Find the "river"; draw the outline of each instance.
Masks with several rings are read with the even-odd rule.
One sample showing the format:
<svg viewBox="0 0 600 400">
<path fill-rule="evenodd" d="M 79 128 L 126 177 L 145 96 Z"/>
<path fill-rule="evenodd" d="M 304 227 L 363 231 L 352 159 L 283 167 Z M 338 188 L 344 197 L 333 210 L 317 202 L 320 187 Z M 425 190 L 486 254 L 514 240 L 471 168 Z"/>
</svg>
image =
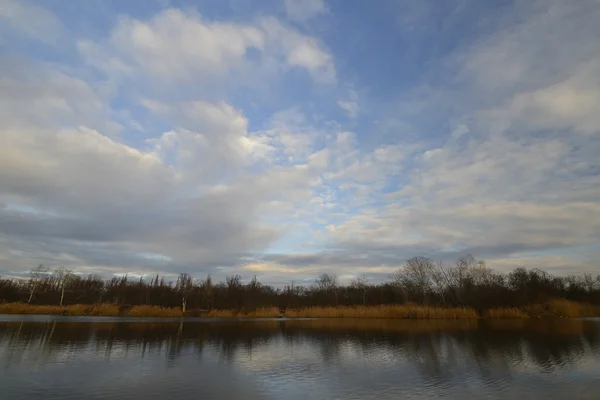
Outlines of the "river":
<svg viewBox="0 0 600 400">
<path fill-rule="evenodd" d="M 235 399 L 397 399 L 401 398 L 502 399 L 600 399 L 600 320 L 456 321 L 308 320 L 265 320 L 155 319 L 88 317 L 17 316 L 0 315 L 0 399 Z"/>
</svg>

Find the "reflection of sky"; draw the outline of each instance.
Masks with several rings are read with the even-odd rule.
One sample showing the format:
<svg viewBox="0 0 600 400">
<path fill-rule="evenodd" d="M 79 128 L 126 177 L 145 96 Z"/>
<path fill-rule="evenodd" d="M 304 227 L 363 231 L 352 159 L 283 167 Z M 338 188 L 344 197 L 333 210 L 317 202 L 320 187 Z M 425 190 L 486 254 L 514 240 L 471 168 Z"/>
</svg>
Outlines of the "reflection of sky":
<svg viewBox="0 0 600 400">
<path fill-rule="evenodd" d="M 0 323 L 0 385 L 9 399 L 30 398 L 60 399 L 107 398 L 182 399 L 192 398 L 225 399 L 235 398 L 258 399 L 381 399 L 413 396 L 419 398 L 442 395 L 451 398 L 475 397 L 528 398 L 598 398 L 600 387 L 600 323 L 588 322 L 595 327 L 592 335 L 545 336 L 508 332 L 493 335 L 483 332 L 432 332 L 428 333 L 332 332 L 287 329 L 282 333 L 275 324 L 268 329 L 246 326 L 243 333 L 234 326 L 226 329 L 214 324 L 209 327 L 173 324 L 155 330 L 129 329 L 125 323 L 109 329 L 86 324 L 86 330 L 72 334 L 57 324 Z"/>
</svg>

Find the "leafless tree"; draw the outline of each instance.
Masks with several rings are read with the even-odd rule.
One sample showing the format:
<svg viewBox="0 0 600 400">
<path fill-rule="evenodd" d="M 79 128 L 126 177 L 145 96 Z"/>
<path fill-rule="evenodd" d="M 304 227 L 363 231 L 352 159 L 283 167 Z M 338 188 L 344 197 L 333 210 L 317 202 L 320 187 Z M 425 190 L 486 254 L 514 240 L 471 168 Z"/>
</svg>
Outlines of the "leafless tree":
<svg viewBox="0 0 600 400">
<path fill-rule="evenodd" d="M 201 286 L 202 290 L 202 297 L 203 303 L 209 310 L 211 307 L 211 303 L 213 288 L 212 279 L 210 275 L 208 275 L 206 279 L 207 280 L 204 280 Z"/>
<path fill-rule="evenodd" d="M 178 278 L 177 285 L 176 283 L 176 288 L 180 294 L 182 303 L 182 312 L 186 311 L 187 304 L 187 300 L 192 291 L 194 286 L 193 283 L 192 278 L 189 274 L 185 273 L 181 273 Z"/>
<path fill-rule="evenodd" d="M 325 273 L 319 276 L 315 282 L 315 289 L 320 292 L 327 293 L 333 293 L 335 298 L 335 304 L 338 305 L 338 283 L 336 275 L 332 275 Z"/>
<path fill-rule="evenodd" d="M 350 287 L 357 290 L 361 292 L 362 296 L 362 302 L 364 306 L 366 303 L 366 297 L 367 291 L 369 287 L 369 279 L 365 275 L 361 275 L 352 279 L 350 283 Z"/>
<path fill-rule="evenodd" d="M 71 270 L 64 267 L 58 267 L 54 273 L 60 289 L 60 302 L 59 304 L 62 308 L 64 299 L 65 289 L 69 284 L 73 280 L 74 276 Z"/>
<path fill-rule="evenodd" d="M 29 274 L 29 283 L 30 293 L 28 301 L 28 304 L 30 304 L 33 298 L 34 294 L 40 283 L 47 275 L 50 269 L 41 264 L 31 270 Z"/>
<path fill-rule="evenodd" d="M 434 263 L 431 259 L 424 257 L 415 257 L 406 261 L 405 265 L 392 277 L 397 286 L 400 287 L 406 300 L 410 297 L 410 292 L 415 292 L 418 297 L 417 301 L 427 304 L 429 301 L 429 293 L 431 289 L 432 274 L 436 267 Z"/>
<path fill-rule="evenodd" d="M 331 290 L 337 286 L 337 276 L 335 275 L 330 275 L 326 273 L 323 273 L 323 274 L 319 276 L 315 282 L 315 286 L 317 290 L 326 291 L 327 291 Z"/>
</svg>

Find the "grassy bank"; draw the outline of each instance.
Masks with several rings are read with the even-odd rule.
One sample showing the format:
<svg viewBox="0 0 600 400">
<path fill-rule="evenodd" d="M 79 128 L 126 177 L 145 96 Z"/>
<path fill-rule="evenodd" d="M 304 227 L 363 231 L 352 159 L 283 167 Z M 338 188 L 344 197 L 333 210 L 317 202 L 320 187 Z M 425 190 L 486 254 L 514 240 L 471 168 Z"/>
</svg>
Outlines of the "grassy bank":
<svg viewBox="0 0 600 400">
<path fill-rule="evenodd" d="M 410 305 L 381 305 L 383 306 L 331 307 L 310 307 L 298 309 L 288 309 L 285 313 L 285 317 L 290 318 L 352 318 L 375 319 L 396 319 L 400 318 L 421 319 L 467 319 L 478 318 L 478 314 L 473 309 L 465 308 L 444 308 Z M 280 316 L 280 312 L 278 308 L 273 307 L 271 308 L 261 308 L 248 312 L 241 312 L 233 310 L 213 310 L 205 315 L 209 317 L 234 317 L 267 318 Z"/>
<path fill-rule="evenodd" d="M 119 306 L 112 304 L 84 305 L 71 305 L 63 307 L 50 305 L 31 305 L 23 303 L 5 303 L 0 305 L 0 314 L 17 314 L 40 315 L 61 315 L 66 312 L 70 315 L 80 316 L 84 315 L 97 316 L 119 316 Z"/>
<path fill-rule="evenodd" d="M 480 318 L 489 319 L 516 319 L 556 317 L 572 318 L 577 317 L 600 317 L 600 307 L 561 299 L 556 299 L 543 304 L 532 305 L 520 308 L 495 308 L 484 311 L 480 314 L 472 308 L 449 308 L 425 306 L 411 304 L 397 305 L 365 306 L 315 307 L 285 310 L 285 318 L 344 318 L 367 319 L 476 319 Z M 272 318 L 280 316 L 280 310 L 275 307 L 246 310 L 213 310 L 207 311 L 191 310 L 183 314 L 181 309 L 146 305 L 134 306 L 130 308 L 124 308 L 114 304 L 54 306 L 44 305 L 30 305 L 22 303 L 5 303 L 0 305 L 0 314 L 60 315 L 67 314 L 73 316 L 119 316 L 142 317 L 168 317 L 197 316 L 219 318 L 235 317 L 242 318 Z"/>
</svg>

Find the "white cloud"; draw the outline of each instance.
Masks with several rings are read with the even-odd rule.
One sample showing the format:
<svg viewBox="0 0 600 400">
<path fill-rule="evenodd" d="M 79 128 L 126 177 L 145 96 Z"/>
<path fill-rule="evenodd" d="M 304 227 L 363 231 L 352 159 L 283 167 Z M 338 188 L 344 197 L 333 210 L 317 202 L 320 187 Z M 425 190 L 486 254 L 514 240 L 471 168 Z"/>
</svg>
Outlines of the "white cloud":
<svg viewBox="0 0 600 400">
<path fill-rule="evenodd" d="M 470 132 L 469 128 L 464 124 L 458 124 L 451 133 L 450 135 L 453 139 L 457 139 L 459 138 L 465 134 Z"/>
<path fill-rule="evenodd" d="M 358 114 L 359 110 L 358 99 L 358 95 L 355 90 L 350 90 L 349 93 L 348 99 L 344 100 L 337 101 L 338 106 L 343 109 L 347 113 L 350 118 L 355 118 Z"/>
<path fill-rule="evenodd" d="M 18 31 L 47 44 L 56 45 L 59 39 L 64 32 L 64 28 L 61 22 L 50 12 L 27 1 L 9 0 L 0 0 L 0 21 L 4 21 L 3 25 L 12 29 Z M 0 28 L 0 40 L 6 40 L 2 38 L 4 29 Z"/>
<path fill-rule="evenodd" d="M 292 170 L 279 170 L 280 176 L 262 181 L 240 169 L 248 150 L 247 137 L 253 152 L 261 149 L 247 135 L 247 122 L 242 114 L 226 103 L 197 102 L 167 105 L 154 102 L 183 125 L 200 131 L 194 132 L 182 128 L 163 135 L 145 152 L 84 126 L 85 121 L 95 121 L 104 111 L 103 104 L 91 89 L 81 82 L 58 75 L 61 86 L 56 88 L 53 81 L 37 82 L 34 78 L 48 73 L 46 69 L 20 68 L 24 75 L 4 80 L 5 88 L 0 96 L 0 103 L 10 105 L 20 94 L 25 99 L 36 99 L 36 111 L 42 118 L 35 124 L 29 118 L 30 108 L 16 106 L 3 116 L 0 134 L 0 218 L 0 254 L 15 265 L 25 268 L 36 259 L 52 264 L 64 262 L 76 267 L 87 265 L 99 272 L 115 267 L 124 269 L 158 263 L 141 255 L 151 253 L 174 261 L 167 266 L 160 264 L 162 270 L 195 263 L 201 268 L 212 262 L 231 263 L 235 253 L 264 248 L 277 234 L 276 230 L 257 220 L 262 202 L 277 194 L 278 183 L 297 188 L 303 186 L 305 177 Z M 235 171 L 226 190 L 211 191 L 211 179 L 228 171 Z M 81 126 L 69 128 L 59 126 L 61 121 L 46 120 L 62 116 L 77 119 Z M 63 114 L 51 116 L 59 110 L 54 104 L 64 104 Z M 176 156 L 177 163 L 168 157 L 169 151 Z"/>
<path fill-rule="evenodd" d="M 39 261 L 54 266 L 63 264 L 79 270 L 105 274 L 132 270 L 174 273 L 183 269 L 205 274 L 216 265 L 240 265 L 240 254 L 263 250 L 287 228 L 293 219 L 287 210 L 298 211 L 312 197 L 319 183 L 319 177 L 327 167 L 328 151 L 314 148 L 311 141 L 316 137 L 302 114 L 297 111 L 284 112 L 274 117 L 270 135 L 260 132 L 248 132 L 248 122 L 243 113 L 226 102 L 188 101 L 178 102 L 142 101 L 154 116 L 167 120 L 174 129 L 135 147 L 85 125 L 106 117 L 105 100 L 83 81 L 53 72 L 46 65 L 20 65 L 21 74 L 5 75 L 0 103 L 12 107 L 3 116 L 0 133 L 0 257 L 16 268 L 26 269 Z M 21 96 L 29 105 L 34 98 L 38 120 L 31 120 L 31 108 L 12 103 Z M 276 156 L 293 153 L 294 161 L 287 166 L 277 165 Z M 248 164 L 266 161 L 272 163 L 255 171 L 246 170 Z M 64 120 L 77 122 L 77 126 L 65 127 Z"/>
<path fill-rule="evenodd" d="M 3 127 L 12 126 L 35 126 L 39 128 L 57 127 L 67 125 L 72 127 L 85 122 L 113 134 L 118 132 L 121 127 L 105 119 L 108 112 L 108 108 L 105 102 L 107 97 L 102 90 L 93 86 L 76 76 L 69 75 L 52 65 L 44 64 L 34 64 L 23 59 L 14 57 L 0 57 L 0 68 L 2 72 L 0 79 L 0 115 Z"/>
<path fill-rule="evenodd" d="M 600 134 L 600 116 L 597 111 L 600 100 L 600 58 L 590 63 L 573 72 L 572 76 L 566 80 L 533 91 L 516 94 L 503 105 L 482 114 L 482 118 L 494 121 L 497 127 L 506 129 L 515 124 L 525 125 L 534 129 L 561 131 L 572 129 L 575 133 L 592 134 Z"/>
<path fill-rule="evenodd" d="M 519 18 L 511 18 L 509 13 L 494 19 L 493 29 L 488 35 L 484 35 L 465 49 L 454 53 L 453 60 L 459 64 L 459 77 L 485 95 L 510 93 L 514 91 L 530 91 L 568 79 L 574 70 L 580 69 L 585 61 L 597 58 L 598 43 L 589 39 L 597 34 L 597 20 L 600 16 L 600 11 L 595 0 L 584 0 L 576 3 L 557 0 L 531 2 L 516 6 L 513 10 Z"/>
<path fill-rule="evenodd" d="M 303 22 L 321 14 L 327 14 L 328 10 L 324 0 L 285 0 L 284 4 L 286 12 L 289 18 L 293 20 Z"/>
<path fill-rule="evenodd" d="M 286 97 L 278 113 L 254 100 L 264 93 L 243 91 L 250 84 L 276 85 L 288 71 L 300 71 L 318 83 L 336 84 L 339 78 L 332 55 L 322 42 L 267 15 L 247 22 L 210 20 L 197 13 L 168 9 L 146 19 L 122 17 L 105 38 L 78 42 L 78 50 L 96 71 L 3 57 L 0 67 L 0 260 L 25 270 L 40 261 L 52 265 L 65 264 L 86 272 L 121 273 L 126 270 L 205 273 L 211 271 L 258 273 L 267 280 L 288 280 L 291 273 L 309 281 L 326 267 L 342 276 L 387 276 L 407 258 L 418 254 L 450 259 L 467 250 L 501 268 L 547 262 L 550 268 L 561 269 L 570 262 L 578 269 L 590 271 L 598 253 L 587 249 L 584 257 L 571 255 L 577 249 L 595 246 L 600 235 L 598 162 L 600 121 L 595 108 L 600 103 L 599 44 L 589 38 L 597 37 L 597 8 L 562 2 L 542 2 L 513 9 L 519 18 L 499 18 L 486 26 L 485 37 L 460 48 L 424 76 L 457 76 L 450 86 L 427 85 L 405 93 L 388 109 L 377 103 L 365 108 L 354 90 L 317 99 Z M 355 132 L 327 118 L 325 105 L 336 103 L 351 118 L 379 109 L 378 121 L 368 131 L 349 120 Z M 327 10 L 323 2 L 286 3 L 291 19 L 303 22 Z M 4 2 L 3 18 L 21 20 L 28 3 Z M 144 117 L 143 129 L 128 130 L 137 123 L 127 111 L 111 109 L 113 101 Z M 282 244 L 300 254 L 272 254 Z M 91 80 L 98 71 L 107 72 L 108 83 Z M 26 33 L 36 38 L 46 34 L 45 29 Z M 562 254 L 541 256 L 550 250 Z M 355 87 L 343 81 L 342 89 Z"/>
<path fill-rule="evenodd" d="M 275 51 L 283 54 L 287 65 L 293 67 L 305 68 L 317 82 L 326 83 L 334 83 L 337 79 L 333 58 L 315 38 L 301 34 L 294 29 L 284 26 L 276 19 L 271 17 L 261 19 L 261 25 Z"/>
<path fill-rule="evenodd" d="M 175 9 L 167 9 L 147 22 L 128 18 L 122 18 L 111 34 L 110 45 L 118 55 L 136 68 L 144 70 L 150 75 L 170 79 L 185 80 L 200 72 L 211 75 L 225 74 L 232 65 L 242 60 L 249 49 L 254 48 L 262 51 L 264 44 L 264 35 L 259 29 L 246 25 L 211 22 L 205 22 L 199 14 L 187 14 Z"/>
<path fill-rule="evenodd" d="M 484 137 L 471 137 L 463 144 L 450 141 L 442 147 L 425 151 L 414 161 L 409 183 L 396 193 L 387 196 L 389 201 L 385 206 L 369 207 L 339 223 L 331 234 L 338 244 L 349 251 L 394 252 L 404 258 L 417 253 L 443 258 L 451 254 L 470 252 L 481 257 L 497 260 L 509 256 L 516 257 L 523 252 L 559 250 L 594 244 L 600 231 L 600 218 L 589 218 L 600 211 L 593 199 L 600 196 L 600 183 L 593 173 L 594 154 L 598 148 L 598 142 L 588 143 L 592 148 L 584 149 L 561 139 L 535 138 L 512 138 L 504 134 Z M 584 266 L 581 262 L 573 260 L 573 265 Z M 498 267 L 508 265 L 498 262 Z"/>
<path fill-rule="evenodd" d="M 157 114 L 167 116 L 171 118 L 176 125 L 185 129 L 193 130 L 212 137 L 217 137 L 231 135 L 235 136 L 246 135 L 248 122 L 242 113 L 229 104 L 223 101 L 212 103 L 200 100 L 174 103 L 166 103 L 154 100 L 144 99 L 140 103 Z"/>
<path fill-rule="evenodd" d="M 264 69 L 266 73 L 273 73 L 273 64 L 280 64 L 285 68 L 303 68 L 318 82 L 334 82 L 336 77 L 332 57 L 315 38 L 304 35 L 293 29 L 283 25 L 273 17 L 265 17 L 253 23 L 221 22 L 208 22 L 198 13 L 184 13 L 177 9 L 167 9 L 147 21 L 126 17 L 122 18 L 112 32 L 107 43 L 95 43 L 88 40 L 80 40 L 77 47 L 90 64 L 113 74 L 134 77 L 142 70 L 149 76 L 170 82 L 209 81 L 217 77 L 231 77 L 241 72 L 252 73 Z M 256 50 L 261 56 L 257 61 L 247 57 L 250 50 Z"/>
<path fill-rule="evenodd" d="M 572 250 L 585 246 L 595 246 L 600 232 L 600 219 L 591 216 L 599 213 L 595 199 L 600 197 L 600 181 L 597 175 L 597 155 L 600 151 L 600 126 L 595 107 L 599 104 L 598 43 L 589 39 L 597 34 L 598 7 L 564 2 L 546 2 L 525 10 L 518 23 L 493 31 L 487 39 L 480 40 L 466 50 L 461 48 L 449 58 L 458 63 L 460 85 L 447 90 L 424 87 L 407 96 L 411 100 L 403 104 L 397 118 L 421 116 L 426 119 L 444 109 L 454 112 L 451 122 L 454 128 L 445 142 L 434 146 L 424 142 L 414 148 L 424 147 L 410 161 L 410 174 L 401 177 L 401 189 L 392 194 L 383 194 L 377 185 L 370 185 L 370 194 L 380 201 L 386 197 L 386 205 L 367 206 L 337 224 L 329 233 L 336 247 L 348 252 L 393 253 L 404 259 L 418 253 L 444 259 L 466 251 L 491 260 L 493 268 L 507 269 L 516 266 L 511 260 L 525 260 L 524 265 L 550 268 L 563 273 L 569 269 L 591 272 L 599 254 L 591 252 L 590 258 L 575 257 Z M 382 175 L 370 171 L 370 166 L 355 162 L 347 168 L 348 175 L 360 183 L 373 182 L 373 177 Z M 538 256 L 549 250 L 563 255 L 552 258 Z"/>
</svg>

